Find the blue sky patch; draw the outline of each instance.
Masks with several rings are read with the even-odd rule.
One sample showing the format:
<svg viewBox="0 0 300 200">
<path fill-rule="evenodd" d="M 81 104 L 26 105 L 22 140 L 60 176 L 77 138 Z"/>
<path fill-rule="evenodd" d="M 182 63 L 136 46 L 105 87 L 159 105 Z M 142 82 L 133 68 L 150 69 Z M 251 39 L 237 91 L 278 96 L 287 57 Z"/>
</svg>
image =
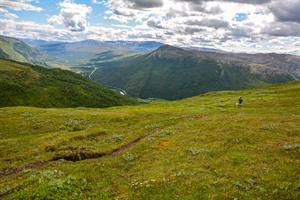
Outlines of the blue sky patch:
<svg viewBox="0 0 300 200">
<path fill-rule="evenodd" d="M 248 19 L 248 14 L 246 13 L 236 13 L 234 18 L 232 18 L 236 21 L 243 21 Z"/>
</svg>

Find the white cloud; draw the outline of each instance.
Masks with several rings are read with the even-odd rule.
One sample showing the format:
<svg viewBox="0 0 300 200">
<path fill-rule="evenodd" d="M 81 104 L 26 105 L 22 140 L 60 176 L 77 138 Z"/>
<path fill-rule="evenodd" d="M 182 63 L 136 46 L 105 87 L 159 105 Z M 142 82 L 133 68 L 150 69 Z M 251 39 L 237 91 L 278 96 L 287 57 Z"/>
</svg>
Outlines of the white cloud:
<svg viewBox="0 0 300 200">
<path fill-rule="evenodd" d="M 136 36 L 140 30 L 140 38 L 148 37 L 154 39 L 170 44 L 182 46 L 188 46 L 217 48 L 229 51 L 260 52 L 276 51 L 284 53 L 295 53 L 300 54 L 300 50 L 296 50 L 294 44 L 300 41 L 298 27 L 295 23 L 285 22 L 277 23 L 275 13 L 270 9 L 270 5 L 271 0 L 257 0 L 253 1 L 247 0 L 210 1 L 200 0 L 196 1 L 186 0 L 164 0 L 160 7 L 140 8 L 129 6 L 126 0 L 109 0 L 108 5 L 111 10 L 118 10 L 122 9 L 122 12 L 108 12 L 109 18 L 124 23 L 133 22 L 138 25 L 134 26 Z M 239 14 L 245 15 L 245 18 L 238 20 L 235 17 Z M 283 43 L 268 42 L 268 41 L 276 38 Z"/>
<path fill-rule="evenodd" d="M 59 4 L 60 10 L 60 11 L 59 15 L 52 16 L 48 21 L 51 24 L 56 25 L 54 24 L 63 25 L 72 31 L 85 31 L 88 25 L 87 19 L 87 15 L 92 11 L 91 7 L 88 6 L 84 4 L 80 4 L 74 3 L 73 2 L 69 0 L 65 0 Z"/>
<path fill-rule="evenodd" d="M 35 6 L 31 4 L 31 0 L 1 0 L 0 3 L 0 7 L 4 8 L 9 9 L 20 11 L 20 10 L 35 11 L 42 11 L 43 9 L 39 7 Z"/>
<path fill-rule="evenodd" d="M 293 11 L 297 4 L 289 4 L 298 0 L 287 0 L 285 5 L 280 6 L 280 0 L 252 0 L 221 0 L 217 1 L 213 0 L 157 0 L 153 1 L 135 0 L 108 0 L 107 2 L 102 0 L 90 0 L 98 6 L 106 6 L 108 9 L 105 14 L 105 18 L 116 21 L 109 25 L 111 26 L 88 25 L 88 17 L 92 10 L 88 5 L 75 3 L 70 0 L 66 0 L 58 4 L 60 11 L 58 15 L 53 16 L 48 20 L 50 25 L 41 25 L 30 22 L 16 22 L 8 19 L 0 21 L 0 34 L 8 34 L 11 36 L 58 40 L 80 40 L 87 39 L 110 40 L 154 40 L 173 45 L 216 48 L 229 51 L 260 52 L 267 52 L 271 50 L 275 52 L 284 53 L 296 53 L 300 55 L 299 45 L 300 43 L 299 23 L 296 15 L 288 12 Z M 282 13 L 289 13 L 288 17 Z M 280 12 L 277 9 L 283 8 Z"/>
<path fill-rule="evenodd" d="M 17 19 L 18 17 L 18 16 L 12 13 L 5 9 L 0 7 L 0 14 L 1 14 L 6 18 L 13 19 Z"/>
<path fill-rule="evenodd" d="M 98 4 L 104 4 L 104 1 L 96 0 L 90 0 L 93 2 L 91 3 Z"/>
<path fill-rule="evenodd" d="M 27 11 L 32 11 L 39 12 L 43 10 L 43 9 L 37 6 L 32 5 L 32 0 L 0 0 L 0 15 L 4 16 L 4 18 L 13 19 L 17 19 L 18 17 L 17 15 L 11 12 L 11 10 L 18 11 L 24 10 Z"/>
<path fill-rule="evenodd" d="M 30 38 L 48 40 L 69 40 L 69 39 L 73 40 L 74 38 L 68 31 L 56 29 L 53 26 L 49 25 L 43 25 L 28 21 L 18 22 L 15 21 L 11 19 L 0 19 L 0 33 L 1 35 L 5 35 L 13 37 L 24 38 Z"/>
</svg>

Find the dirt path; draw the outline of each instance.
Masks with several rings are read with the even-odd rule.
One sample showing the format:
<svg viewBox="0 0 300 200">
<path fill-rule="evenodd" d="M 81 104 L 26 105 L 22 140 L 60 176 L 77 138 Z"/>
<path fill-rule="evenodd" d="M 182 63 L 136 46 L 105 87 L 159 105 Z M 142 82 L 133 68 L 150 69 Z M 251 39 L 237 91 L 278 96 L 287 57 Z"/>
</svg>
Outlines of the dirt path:
<svg viewBox="0 0 300 200">
<path fill-rule="evenodd" d="M 59 156 L 56 156 L 49 160 L 43 161 L 39 161 L 28 164 L 22 167 L 16 168 L 9 168 L 2 170 L 0 170 L 0 177 L 6 176 L 19 173 L 23 171 L 23 170 L 36 168 L 40 167 L 45 166 L 51 162 L 62 160 L 75 162 L 89 159 L 93 159 L 100 158 L 106 156 L 115 156 L 122 153 L 124 151 L 136 145 L 143 139 L 149 136 L 149 134 L 145 135 L 137 138 L 112 150 L 108 152 L 86 152 L 82 151 L 80 152 L 76 152 L 72 154 Z"/>
<path fill-rule="evenodd" d="M 127 149 L 135 145 L 140 142 L 140 141 L 148 136 L 149 135 L 146 135 L 142 136 L 132 141 L 117 148 L 113 150 L 111 150 L 113 151 L 109 154 L 114 156 L 119 154 L 121 153 Z"/>
</svg>

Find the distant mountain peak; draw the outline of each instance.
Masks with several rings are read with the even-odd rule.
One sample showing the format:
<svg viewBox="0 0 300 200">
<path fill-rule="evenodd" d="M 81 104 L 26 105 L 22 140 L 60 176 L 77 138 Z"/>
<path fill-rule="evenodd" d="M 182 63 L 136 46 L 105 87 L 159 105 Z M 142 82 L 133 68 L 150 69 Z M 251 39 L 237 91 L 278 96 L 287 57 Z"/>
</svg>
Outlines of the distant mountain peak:
<svg viewBox="0 0 300 200">
<path fill-rule="evenodd" d="M 180 55 L 191 54 L 192 52 L 183 49 L 178 47 L 173 46 L 166 44 L 165 44 L 161 46 L 160 47 L 149 54 L 150 57 L 165 58 L 172 57 Z"/>
<path fill-rule="evenodd" d="M 184 51 L 184 50 L 178 47 L 173 46 L 166 44 L 164 44 L 160 46 L 157 50 L 162 51 L 178 50 L 177 51 L 179 50 Z"/>
</svg>

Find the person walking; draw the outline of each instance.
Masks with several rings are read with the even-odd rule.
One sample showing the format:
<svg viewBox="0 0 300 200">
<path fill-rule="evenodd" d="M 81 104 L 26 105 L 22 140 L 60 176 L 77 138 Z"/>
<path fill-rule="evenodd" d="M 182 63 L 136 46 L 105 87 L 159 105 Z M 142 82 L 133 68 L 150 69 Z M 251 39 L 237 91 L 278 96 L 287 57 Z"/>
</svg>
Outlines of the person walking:
<svg viewBox="0 0 300 200">
<path fill-rule="evenodd" d="M 243 102 L 243 98 L 241 96 L 238 101 L 238 105 L 241 106 Z"/>
</svg>

